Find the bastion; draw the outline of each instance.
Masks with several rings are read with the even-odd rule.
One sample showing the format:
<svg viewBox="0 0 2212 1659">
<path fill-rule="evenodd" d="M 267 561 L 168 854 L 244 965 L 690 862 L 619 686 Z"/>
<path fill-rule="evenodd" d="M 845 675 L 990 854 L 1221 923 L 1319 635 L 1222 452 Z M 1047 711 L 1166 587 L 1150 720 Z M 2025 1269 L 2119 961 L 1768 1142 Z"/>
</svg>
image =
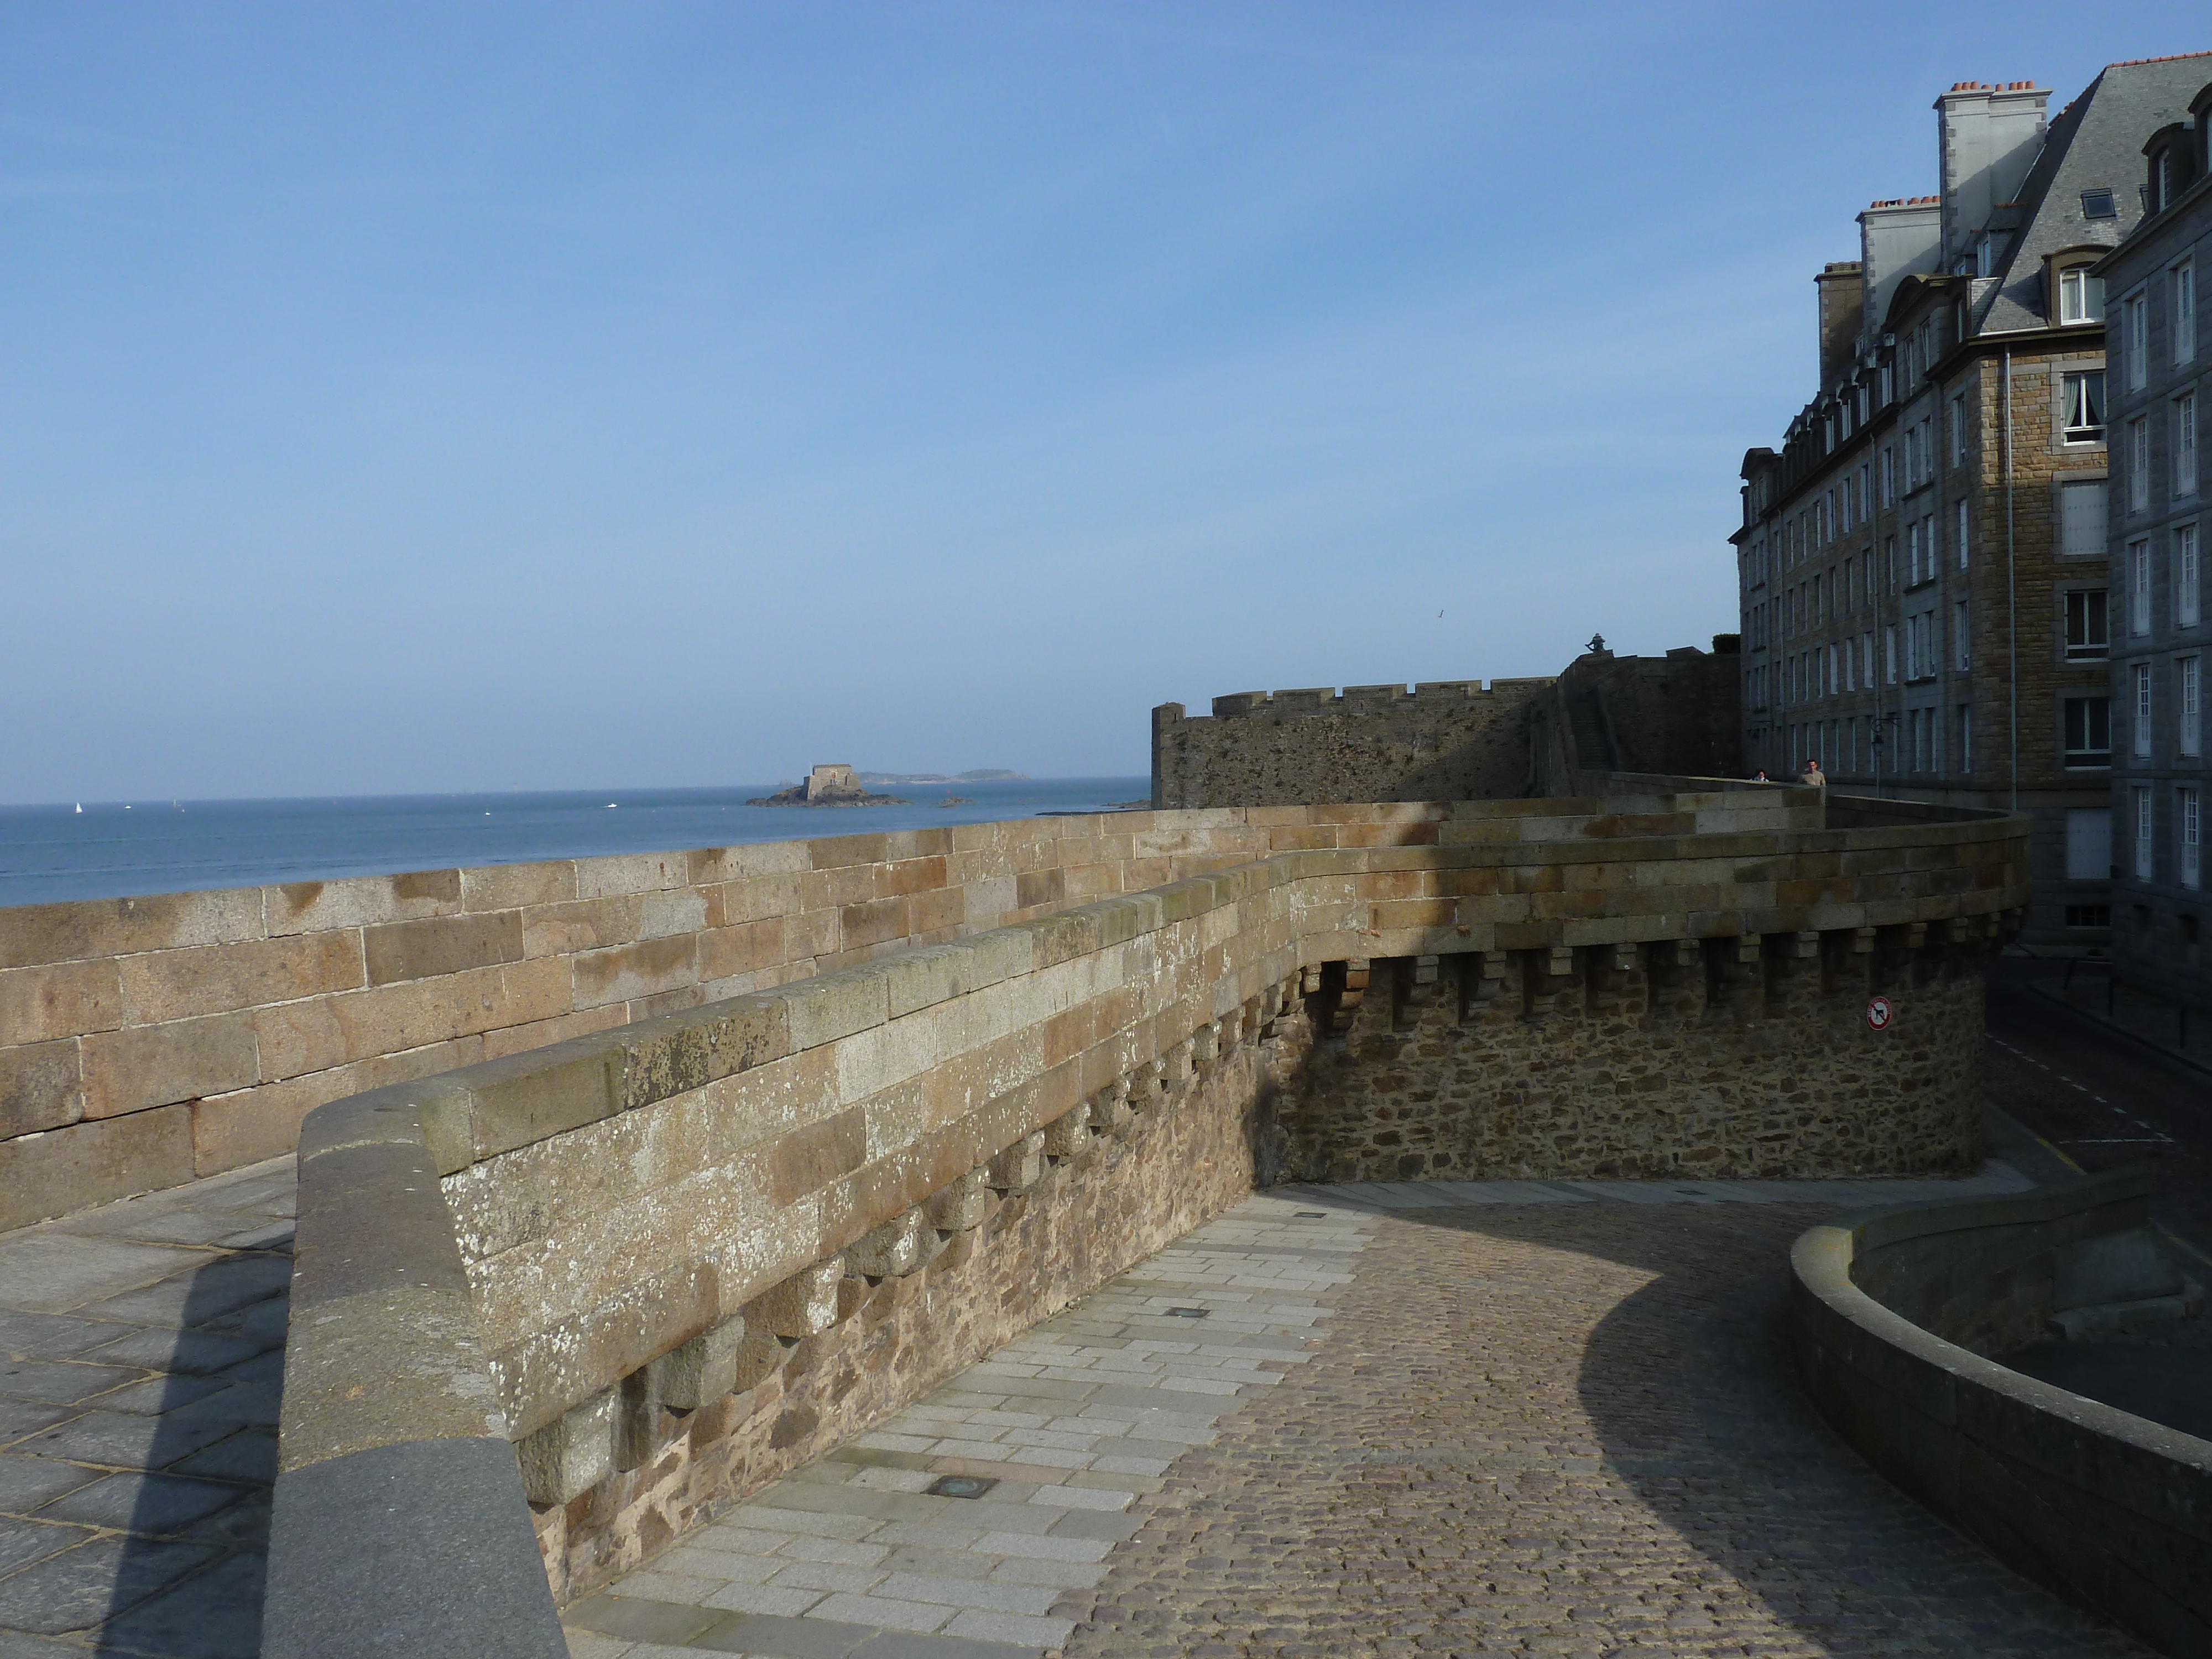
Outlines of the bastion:
<svg viewBox="0 0 2212 1659">
<path fill-rule="evenodd" d="M 678 855 L 712 896 L 689 949 L 750 916 L 836 914 L 845 933 L 787 933 L 785 958 L 741 994 L 693 981 L 686 1006 L 338 1101 L 308 1115 L 299 1141 L 300 1213 L 264 1651 L 558 1656 L 557 1605 L 609 1582 L 727 1504 L 817 1456 L 1259 1187 L 1290 1176 L 1502 1175 L 1844 1176 L 1959 1171 L 1978 1162 L 1982 963 L 2027 891 L 2024 820 L 1779 789 L 1624 778 L 1589 798 L 1242 807 L 1041 820 Z"/>
</svg>

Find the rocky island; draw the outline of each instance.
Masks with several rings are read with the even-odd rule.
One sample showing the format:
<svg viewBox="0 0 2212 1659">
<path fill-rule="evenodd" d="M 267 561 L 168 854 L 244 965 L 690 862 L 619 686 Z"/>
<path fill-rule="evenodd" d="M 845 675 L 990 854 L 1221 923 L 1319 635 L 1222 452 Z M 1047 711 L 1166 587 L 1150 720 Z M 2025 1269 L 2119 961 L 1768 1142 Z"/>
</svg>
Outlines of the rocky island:
<svg viewBox="0 0 2212 1659">
<path fill-rule="evenodd" d="M 757 806 L 787 806 L 832 807 L 872 806 L 908 804 L 902 798 L 870 793 L 857 780 L 850 764 L 824 764 L 813 767 L 806 781 L 765 798 L 754 798 L 746 804 Z"/>
</svg>

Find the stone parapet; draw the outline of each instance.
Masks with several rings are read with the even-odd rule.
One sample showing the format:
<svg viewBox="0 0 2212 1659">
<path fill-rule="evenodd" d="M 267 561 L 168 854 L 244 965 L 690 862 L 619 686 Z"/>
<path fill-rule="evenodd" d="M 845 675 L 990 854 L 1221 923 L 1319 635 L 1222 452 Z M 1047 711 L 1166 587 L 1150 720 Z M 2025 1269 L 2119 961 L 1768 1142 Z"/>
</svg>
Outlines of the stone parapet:
<svg viewBox="0 0 2212 1659">
<path fill-rule="evenodd" d="M 2130 1286 L 2079 1283 L 2140 1252 L 2108 1248 L 2146 1227 L 2150 1187 L 2144 1172 L 2124 1170 L 2061 1188 L 1867 1213 L 1808 1231 L 1793 1249 L 1792 1328 L 1801 1374 L 1816 1405 L 1840 1434 L 1888 1478 L 2018 1570 L 2124 1626 L 2169 1655 L 2212 1651 L 2212 1443 L 2013 1371 L 1987 1353 L 2018 1345 L 2082 1296 L 2133 1295 Z"/>
<path fill-rule="evenodd" d="M 1784 953 L 1805 936 L 1972 942 L 2026 900 L 2020 823 L 1995 817 L 1830 830 L 1817 793 L 1650 790 L 1619 799 L 1243 810 L 1231 823 L 1151 823 L 1128 836 L 1129 861 L 1214 859 L 1225 866 L 374 1092 L 316 1113 L 302 1141 L 301 1305 L 288 1356 L 274 1585 L 313 1553 L 282 1533 L 288 1486 L 332 1482 L 334 1463 L 436 1456 L 393 1449 L 511 1438 L 551 1581 L 562 1595 L 604 1581 L 715 1504 L 822 1450 L 1264 1181 L 1271 1124 L 1376 959 L 1432 958 L 1485 984 L 1492 959 L 1540 975 L 1583 951 Z M 455 1274 L 465 1279 L 474 1322 L 456 1318 Z M 1879 1118 L 1892 1103 L 1875 1098 L 1837 1108 Z"/>
</svg>

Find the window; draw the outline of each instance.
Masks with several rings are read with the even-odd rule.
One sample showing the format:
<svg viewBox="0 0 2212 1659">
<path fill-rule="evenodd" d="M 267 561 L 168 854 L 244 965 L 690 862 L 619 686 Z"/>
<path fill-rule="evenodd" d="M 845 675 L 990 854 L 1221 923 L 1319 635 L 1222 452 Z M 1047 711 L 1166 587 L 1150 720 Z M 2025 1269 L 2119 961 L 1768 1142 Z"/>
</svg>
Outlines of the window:
<svg viewBox="0 0 2212 1659">
<path fill-rule="evenodd" d="M 2063 907 L 2064 926 L 2069 928 L 2108 928 L 2111 924 L 2111 908 L 2107 905 L 2068 905 Z"/>
<path fill-rule="evenodd" d="M 2138 292 L 2124 301 L 2121 343 L 2127 383 L 2131 390 L 2142 390 L 2146 385 L 2148 357 L 2148 305 L 2146 297 Z"/>
<path fill-rule="evenodd" d="M 2192 656 L 2179 659 L 2176 666 L 2177 750 L 2182 757 L 2197 757 L 2202 754 L 2201 677 L 2199 657 Z"/>
<path fill-rule="evenodd" d="M 2196 398 L 2193 393 L 2175 398 L 2171 405 L 2171 430 L 2172 476 L 2172 492 L 2176 497 L 2194 495 L 2197 487 L 2197 434 Z"/>
<path fill-rule="evenodd" d="M 1971 624 L 1968 602 L 1961 600 L 1955 603 L 1954 608 L 1954 648 L 1955 670 L 1961 673 L 1969 672 L 1971 666 Z"/>
<path fill-rule="evenodd" d="M 2201 884 L 2201 854 L 2202 836 L 2201 797 L 2199 789 L 2191 786 L 2176 790 L 2178 872 L 2179 884 L 2186 889 L 2197 889 Z"/>
<path fill-rule="evenodd" d="M 1895 458 L 1893 447 L 1885 447 L 1880 454 L 1878 471 L 1881 505 L 1884 507 L 1893 506 L 1896 498 L 1895 480 Z"/>
<path fill-rule="evenodd" d="M 2066 814 L 2066 879 L 2080 881 L 2105 881 L 2112 875 L 2112 812 L 2107 805 L 2093 808 L 2069 809 Z"/>
<path fill-rule="evenodd" d="M 2146 787 L 2136 787 L 2130 791 L 2134 835 L 2134 852 L 2133 872 L 2137 879 L 2148 881 L 2153 878 L 2154 848 L 2152 791 Z"/>
<path fill-rule="evenodd" d="M 2173 361 L 2178 365 L 2193 362 L 2196 353 L 2196 325 L 2193 263 L 2185 263 L 2173 268 L 2169 275 L 2170 289 L 2170 317 Z"/>
<path fill-rule="evenodd" d="M 2060 485 L 2061 550 L 2063 556 L 2104 557 L 2107 552 L 2107 483 L 2103 480 L 2067 483 Z"/>
<path fill-rule="evenodd" d="M 2103 313 L 2103 280 L 2090 275 L 2086 269 L 2075 268 L 2060 273 L 2060 323 L 2069 325 L 2100 321 Z"/>
<path fill-rule="evenodd" d="M 1921 526 L 1920 522 L 1915 521 L 1906 526 L 1906 568 L 1905 584 L 1908 588 L 1916 586 L 1922 580 Z"/>
<path fill-rule="evenodd" d="M 2111 760 L 2110 730 L 2110 698 L 2100 696 L 2069 697 L 2063 702 L 2064 766 L 2073 769 L 2108 767 Z"/>
<path fill-rule="evenodd" d="M 1894 624 L 1883 628 L 1885 683 L 1893 685 L 1897 683 L 1899 668 L 1897 629 Z"/>
<path fill-rule="evenodd" d="M 1970 502 L 1961 499 L 1954 506 L 1954 540 L 1956 568 L 1963 571 L 1969 567 L 1969 545 Z"/>
<path fill-rule="evenodd" d="M 2143 636 L 2149 634 L 2151 624 L 2150 548 L 2148 539 L 2132 542 L 2128 549 L 2129 629 L 2131 635 Z"/>
<path fill-rule="evenodd" d="M 2150 466 L 2149 422 L 2148 416 L 2138 416 L 2128 423 L 2125 449 L 2127 471 L 2128 503 L 2130 511 L 2147 511 L 2150 501 Z"/>
<path fill-rule="evenodd" d="M 2148 757 L 2152 753 L 2153 717 L 2152 666 L 2148 661 L 2133 665 L 2132 678 L 2134 692 L 2132 742 L 2132 752 L 2138 758 Z"/>
<path fill-rule="evenodd" d="M 2198 526 L 2191 525 L 2176 528 L 2172 533 L 2174 587 L 2174 625 L 2178 628 L 2197 626 L 2201 620 L 2201 590 Z"/>
<path fill-rule="evenodd" d="M 2097 660 L 2108 656 L 2107 595 L 2104 590 L 2071 590 L 2064 595 L 2065 659 L 2069 661 Z"/>
<path fill-rule="evenodd" d="M 1954 467 L 1963 465 L 1966 460 L 1967 425 L 1966 399 L 1963 394 L 1954 396 L 1950 404 L 1950 463 Z"/>
<path fill-rule="evenodd" d="M 1960 704 L 1956 714 L 1956 769 L 1960 777 L 1970 777 L 1972 770 L 1972 712 L 1971 704 Z"/>
<path fill-rule="evenodd" d="M 1870 690 L 1875 686 L 1875 634 L 1869 629 L 1862 635 L 1862 684 Z"/>
<path fill-rule="evenodd" d="M 2114 192 L 2108 186 L 2082 191 L 2081 197 L 2083 216 L 2090 219 L 2117 217 Z"/>
<path fill-rule="evenodd" d="M 2105 375 L 2102 370 L 2063 374 L 2061 391 L 2064 441 L 2075 443 L 2103 442 L 2105 434 Z"/>
</svg>

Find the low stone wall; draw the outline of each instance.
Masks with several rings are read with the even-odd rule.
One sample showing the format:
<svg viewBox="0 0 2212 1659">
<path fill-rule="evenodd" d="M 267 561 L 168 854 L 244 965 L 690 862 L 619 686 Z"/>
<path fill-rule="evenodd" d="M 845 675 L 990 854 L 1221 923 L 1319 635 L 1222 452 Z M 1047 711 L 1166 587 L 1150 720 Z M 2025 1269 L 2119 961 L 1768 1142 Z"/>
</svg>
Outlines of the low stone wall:
<svg viewBox="0 0 2212 1659">
<path fill-rule="evenodd" d="M 1290 1100 L 1376 959 L 1462 957 L 1486 964 L 1681 941 L 1935 927 L 1971 939 L 2026 898 L 2020 823 L 1989 816 L 1850 833 L 1825 830 L 1811 791 L 1750 792 L 1249 813 L 1243 830 L 1297 850 L 337 1103 L 312 1117 L 301 1143 L 301 1205 L 270 1594 L 270 1654 L 353 1652 L 325 1618 L 334 1562 L 404 1559 L 430 1578 L 381 1615 L 428 1652 L 453 1651 L 428 1613 L 457 1573 L 513 1572 L 518 1531 L 544 1553 L 535 1596 L 584 1590 L 639 1559 L 714 1504 L 819 1452 L 1266 1180 Z M 479 1446 L 512 1441 L 497 1547 L 421 1563 L 423 1516 L 484 1503 Z M 1850 1101 L 1852 1115 L 1878 1121 L 1897 1105 Z"/>
<path fill-rule="evenodd" d="M 2053 1287 L 2069 1251 L 2146 1225 L 2150 1182 L 2141 1171 L 2119 1171 L 2058 1189 L 1870 1213 L 1807 1232 L 1793 1250 L 1793 1334 L 1807 1390 L 1831 1424 L 1885 1475 L 2017 1568 L 2178 1656 L 2212 1652 L 2212 1443 L 2017 1374 L 1984 1355 L 2038 1335 L 2053 1312 Z"/>
<path fill-rule="evenodd" d="M 1153 710 L 1152 801 L 1156 809 L 1320 804 L 1328 802 L 1503 799 L 1530 793 L 1526 716 L 1531 699 L 1552 682 L 1526 679 L 1457 682 L 1391 685 L 1243 693 L 1213 698 L 1211 715 L 1188 717 L 1182 704 L 1163 704 Z"/>
</svg>

